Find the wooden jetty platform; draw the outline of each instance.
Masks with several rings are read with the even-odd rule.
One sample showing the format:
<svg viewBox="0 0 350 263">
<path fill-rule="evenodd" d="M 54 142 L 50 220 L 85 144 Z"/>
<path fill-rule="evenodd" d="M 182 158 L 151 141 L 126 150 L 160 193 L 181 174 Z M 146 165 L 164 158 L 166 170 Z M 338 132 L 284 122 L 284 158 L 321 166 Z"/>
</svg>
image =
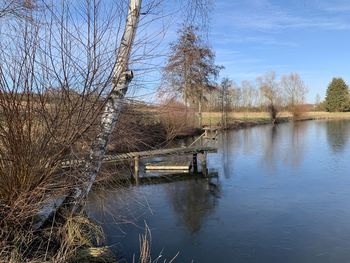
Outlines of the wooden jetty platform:
<svg viewBox="0 0 350 263">
<path fill-rule="evenodd" d="M 124 161 L 133 160 L 134 172 L 134 177 L 137 182 L 139 179 L 139 173 L 140 159 L 145 158 L 171 156 L 192 155 L 192 166 L 194 174 L 198 173 L 197 160 L 197 155 L 201 154 L 202 159 L 201 161 L 202 167 L 202 171 L 206 172 L 206 159 L 207 153 L 216 153 L 217 149 L 213 147 L 203 146 L 196 146 L 192 147 L 184 147 L 163 149 L 135 152 L 125 153 L 113 155 L 106 155 L 103 159 L 102 163 L 112 163 Z M 73 160 L 66 160 L 61 162 L 61 167 L 65 169 L 73 166 L 80 166 L 85 165 L 86 161 L 82 159 L 77 159 Z"/>
</svg>

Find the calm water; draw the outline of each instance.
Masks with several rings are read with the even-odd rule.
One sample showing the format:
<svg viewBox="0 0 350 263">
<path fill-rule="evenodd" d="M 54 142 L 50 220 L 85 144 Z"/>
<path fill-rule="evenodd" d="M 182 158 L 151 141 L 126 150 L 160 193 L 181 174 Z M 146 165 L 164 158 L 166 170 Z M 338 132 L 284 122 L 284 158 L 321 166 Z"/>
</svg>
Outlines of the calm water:
<svg viewBox="0 0 350 263">
<path fill-rule="evenodd" d="M 282 124 L 276 127 L 262 126 L 222 134 L 216 145 L 220 148 L 218 154 L 208 154 L 208 167 L 219 174 L 218 179 L 204 180 L 194 180 L 147 186 L 134 187 L 113 191 L 101 198 L 99 192 L 91 196 L 90 201 L 91 214 L 103 224 L 108 240 L 114 251 L 131 262 L 132 255 L 139 250 L 139 235 L 144 232 L 145 222 L 152 230 L 152 250 L 155 257 L 161 250 L 164 258 L 170 258 L 179 252 L 176 262 L 257 262 L 261 263 L 284 262 L 350 262 L 350 121 L 311 121 L 294 124 L 290 123 Z M 101 203 L 107 212 L 100 212 Z"/>
</svg>

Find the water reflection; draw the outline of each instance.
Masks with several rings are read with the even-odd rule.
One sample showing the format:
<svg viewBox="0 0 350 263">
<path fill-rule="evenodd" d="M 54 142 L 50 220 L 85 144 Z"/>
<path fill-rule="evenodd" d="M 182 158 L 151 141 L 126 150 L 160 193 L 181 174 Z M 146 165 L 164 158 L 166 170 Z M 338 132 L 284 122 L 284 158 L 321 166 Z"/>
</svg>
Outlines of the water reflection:
<svg viewBox="0 0 350 263">
<path fill-rule="evenodd" d="M 232 136 L 229 135 L 227 131 L 223 131 L 220 138 L 220 146 L 222 150 L 221 160 L 222 164 L 223 172 L 223 176 L 228 179 L 229 177 L 230 179 L 233 168 L 231 166 L 232 163 L 233 165 L 233 161 L 231 161 L 229 157 L 231 156 L 232 147 L 234 147 L 234 145 L 232 141 Z"/>
<path fill-rule="evenodd" d="M 342 152 L 345 148 L 347 144 L 349 137 L 350 126 L 348 121 L 328 121 L 330 122 L 326 122 L 327 140 L 330 147 L 334 153 L 338 153 Z"/>
<path fill-rule="evenodd" d="M 297 167 L 301 163 L 304 158 L 305 146 L 305 135 L 309 126 L 307 122 L 295 122 L 291 125 L 293 125 L 291 132 L 290 138 L 291 142 L 288 144 L 289 146 L 287 149 L 285 158 L 286 162 L 286 164 L 289 164 L 295 167 Z"/>
<path fill-rule="evenodd" d="M 266 135 L 263 146 L 262 165 L 267 167 L 272 170 L 276 169 L 276 160 L 279 156 L 278 151 L 279 142 L 277 141 L 278 137 L 278 131 L 276 125 L 272 125 L 274 126 L 269 126 L 267 129 Z"/>
<path fill-rule="evenodd" d="M 202 179 L 183 182 L 172 183 L 165 186 L 165 191 L 168 197 L 168 199 L 180 221 L 187 227 L 188 231 L 192 234 L 199 232 L 205 220 L 214 210 L 218 203 L 218 199 L 220 195 L 220 185 L 217 178 L 212 178 L 208 179 Z"/>
<path fill-rule="evenodd" d="M 273 127 L 268 125 L 223 133 L 218 142 L 219 154 L 208 154 L 208 169 L 215 168 L 219 170 L 219 178 L 210 180 L 194 179 L 166 184 L 132 187 L 123 191 L 117 189 L 113 194 L 106 196 L 107 202 L 114 211 L 135 218 L 133 224 L 123 225 L 124 235 L 118 226 L 107 224 L 103 226 L 107 234 L 109 244 L 122 243 L 126 258 L 132 262 L 134 252 L 139 249 L 138 237 L 143 231 L 142 227 L 146 221 L 152 231 L 152 249 L 155 253 L 164 250 L 170 257 L 181 251 L 176 262 L 216 262 L 260 263 L 281 262 L 291 263 L 325 262 L 350 262 L 350 225 L 349 194 L 350 178 L 348 174 L 350 167 L 349 157 L 350 147 L 348 140 L 350 133 L 350 122 L 307 121 L 295 123 L 285 123 Z"/>
<path fill-rule="evenodd" d="M 293 123 L 290 123 L 283 126 L 271 126 L 266 128 L 265 134 L 266 134 L 263 146 L 262 153 L 262 167 L 267 167 L 270 171 L 275 171 L 280 163 L 283 162 L 283 165 L 287 165 L 293 167 L 298 167 L 301 163 L 305 157 L 305 135 L 310 127 L 307 122 L 297 122 Z"/>
</svg>

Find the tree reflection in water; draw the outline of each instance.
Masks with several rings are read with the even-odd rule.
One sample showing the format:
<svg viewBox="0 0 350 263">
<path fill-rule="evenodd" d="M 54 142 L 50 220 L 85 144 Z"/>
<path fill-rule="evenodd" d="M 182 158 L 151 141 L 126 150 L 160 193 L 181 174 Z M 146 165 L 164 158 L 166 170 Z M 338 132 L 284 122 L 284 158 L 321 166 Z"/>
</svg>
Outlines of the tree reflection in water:
<svg viewBox="0 0 350 263">
<path fill-rule="evenodd" d="M 223 149 L 222 150 L 221 161 L 222 162 L 223 174 L 226 179 L 230 178 L 232 173 L 234 169 L 235 168 L 231 167 L 233 165 L 233 161 L 232 158 L 236 155 L 231 155 L 232 151 L 234 151 L 236 147 L 235 142 L 236 144 L 238 140 L 232 140 L 233 138 L 232 133 L 229 134 L 225 129 L 224 131 L 222 131 L 219 143 L 219 148 Z"/>
<path fill-rule="evenodd" d="M 341 120 L 339 121 L 331 121 L 325 122 L 326 126 L 327 136 L 327 141 L 330 147 L 334 153 L 338 153 L 343 152 L 344 149 L 347 144 L 349 137 L 350 130 L 350 126 L 348 121 Z"/>
<path fill-rule="evenodd" d="M 275 170 L 276 161 L 279 157 L 277 151 L 279 150 L 276 148 L 278 145 L 278 143 L 276 143 L 277 137 L 278 134 L 276 125 L 269 127 L 270 131 L 265 135 L 267 135 L 263 146 L 263 154 L 262 161 L 263 165 L 267 165 L 271 170 Z"/>
<path fill-rule="evenodd" d="M 285 161 L 286 164 L 289 164 L 295 167 L 297 167 L 301 162 L 304 158 L 305 146 L 305 137 L 306 131 L 309 126 L 306 122 L 295 122 L 291 124 L 293 125 L 292 129 L 291 136 L 290 135 L 291 142 L 286 152 Z"/>
<path fill-rule="evenodd" d="M 306 130 L 311 126 L 306 122 L 295 122 L 291 123 L 271 126 L 270 131 L 267 135 L 263 147 L 263 153 L 262 162 L 264 166 L 268 165 L 269 169 L 275 170 L 278 163 L 282 161 L 284 165 L 288 165 L 296 167 L 301 163 L 304 158 L 305 152 L 305 136 Z"/>
<path fill-rule="evenodd" d="M 220 186 L 218 178 L 211 178 L 207 179 L 201 179 L 181 182 L 165 185 L 165 191 L 174 210 L 178 217 L 187 228 L 191 234 L 197 233 L 200 229 L 205 220 L 214 210 L 218 203 L 218 199 L 220 196 Z"/>
</svg>

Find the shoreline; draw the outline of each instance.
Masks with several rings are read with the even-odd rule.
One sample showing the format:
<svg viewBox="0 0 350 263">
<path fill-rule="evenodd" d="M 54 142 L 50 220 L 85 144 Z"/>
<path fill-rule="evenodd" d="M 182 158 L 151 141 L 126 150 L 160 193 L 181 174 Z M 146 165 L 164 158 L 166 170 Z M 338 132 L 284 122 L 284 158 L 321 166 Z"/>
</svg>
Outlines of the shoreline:
<svg viewBox="0 0 350 263">
<path fill-rule="evenodd" d="M 248 128 L 260 125 L 264 125 L 273 124 L 271 120 L 266 112 L 232 112 L 228 114 L 228 121 L 227 128 L 221 128 L 221 113 L 216 112 L 214 113 L 209 113 L 205 112 L 207 113 L 203 113 L 207 119 L 203 126 L 212 126 L 216 127 L 220 130 L 232 130 Z M 294 118 L 291 113 L 285 112 L 281 112 L 277 118 L 275 124 L 283 123 L 293 121 L 297 122 L 301 121 L 318 120 L 350 120 L 350 112 L 336 112 L 332 113 L 328 112 L 307 112 L 298 118 Z"/>
</svg>

